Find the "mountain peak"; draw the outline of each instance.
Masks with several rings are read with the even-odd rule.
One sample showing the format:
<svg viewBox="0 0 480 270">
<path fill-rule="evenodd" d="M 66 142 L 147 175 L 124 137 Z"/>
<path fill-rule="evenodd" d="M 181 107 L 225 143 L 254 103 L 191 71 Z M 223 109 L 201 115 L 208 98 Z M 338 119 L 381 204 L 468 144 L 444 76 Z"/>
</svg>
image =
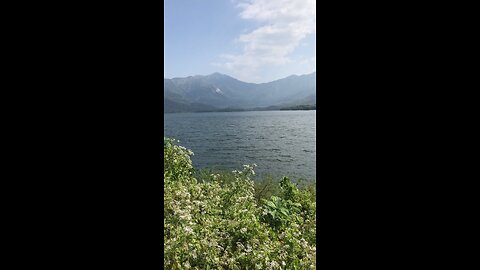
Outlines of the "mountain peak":
<svg viewBox="0 0 480 270">
<path fill-rule="evenodd" d="M 204 76 L 209 79 L 220 80 L 233 80 L 237 81 L 239 80 L 228 75 L 217 72 L 211 74 L 209 75 Z"/>
<path fill-rule="evenodd" d="M 227 75 L 217 72 L 215 72 L 209 75 L 206 76 L 208 77 L 228 77 Z"/>
</svg>

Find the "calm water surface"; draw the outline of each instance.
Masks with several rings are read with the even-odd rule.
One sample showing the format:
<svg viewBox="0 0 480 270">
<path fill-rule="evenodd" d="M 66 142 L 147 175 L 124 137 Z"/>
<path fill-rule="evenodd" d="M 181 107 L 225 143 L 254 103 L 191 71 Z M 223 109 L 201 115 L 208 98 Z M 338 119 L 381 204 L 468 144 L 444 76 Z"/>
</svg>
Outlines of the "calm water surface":
<svg viewBox="0 0 480 270">
<path fill-rule="evenodd" d="M 170 137 L 180 140 L 180 145 L 187 147 L 194 152 L 192 159 L 195 168 L 217 168 L 233 170 L 234 169 L 241 170 L 243 164 L 257 163 L 256 171 L 259 175 L 268 174 L 275 176 L 287 175 L 293 177 L 302 177 L 314 182 L 316 178 L 316 111 L 253 111 L 251 112 L 223 112 L 201 113 L 184 113 L 164 114 L 164 133 L 166 137 Z"/>
</svg>

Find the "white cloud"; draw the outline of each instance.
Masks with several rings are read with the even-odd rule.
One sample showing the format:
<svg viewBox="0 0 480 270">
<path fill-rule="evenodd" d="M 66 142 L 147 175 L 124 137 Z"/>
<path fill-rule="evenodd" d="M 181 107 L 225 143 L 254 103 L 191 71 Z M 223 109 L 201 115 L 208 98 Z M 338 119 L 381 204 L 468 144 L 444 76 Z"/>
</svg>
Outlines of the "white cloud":
<svg viewBox="0 0 480 270">
<path fill-rule="evenodd" d="M 245 34 L 240 35 L 235 41 L 243 45 L 243 51 L 238 54 L 225 54 L 221 56 L 224 60 L 223 67 L 239 79 L 249 81 L 256 81 L 261 79 L 257 72 L 262 68 L 266 69 L 291 63 L 292 61 L 289 56 L 306 36 L 316 32 L 316 21 L 315 0 L 241 0 L 237 2 L 237 6 L 241 11 L 239 15 L 242 19 L 258 21 L 263 25 Z"/>
</svg>

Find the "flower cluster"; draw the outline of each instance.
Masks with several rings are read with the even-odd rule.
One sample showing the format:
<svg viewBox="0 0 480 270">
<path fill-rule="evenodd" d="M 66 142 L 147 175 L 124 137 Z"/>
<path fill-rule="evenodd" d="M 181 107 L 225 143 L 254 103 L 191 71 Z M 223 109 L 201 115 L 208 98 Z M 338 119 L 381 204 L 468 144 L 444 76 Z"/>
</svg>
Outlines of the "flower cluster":
<svg viewBox="0 0 480 270">
<path fill-rule="evenodd" d="M 315 269 L 316 212 L 315 197 L 309 192 L 300 190 L 285 177 L 281 183 L 282 195 L 259 202 L 255 197 L 255 183 L 249 178 L 255 175 L 255 165 L 245 165 L 242 171 L 234 171 L 235 181 L 223 182 L 221 174 L 211 174 L 209 181 L 197 181 L 193 174 L 193 167 L 190 159 L 191 151 L 177 145 L 175 140 L 164 138 L 165 170 L 164 175 L 164 269 Z"/>
</svg>

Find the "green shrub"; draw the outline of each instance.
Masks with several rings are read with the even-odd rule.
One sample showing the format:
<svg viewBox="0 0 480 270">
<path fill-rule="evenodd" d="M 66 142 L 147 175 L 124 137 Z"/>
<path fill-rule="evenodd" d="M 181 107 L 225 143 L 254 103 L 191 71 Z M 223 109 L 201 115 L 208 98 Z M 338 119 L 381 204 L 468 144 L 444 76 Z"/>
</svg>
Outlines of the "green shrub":
<svg viewBox="0 0 480 270">
<path fill-rule="evenodd" d="M 164 138 L 164 248 L 164 268 L 169 269 L 315 269 L 315 240 L 316 236 L 315 197 L 309 190 L 301 190 L 287 178 L 282 178 L 278 196 L 270 196 L 269 200 L 264 199 L 260 202 L 256 197 L 255 183 L 250 178 L 255 174 L 253 165 L 244 165 L 243 171 L 234 171 L 226 176 L 221 174 L 195 174 L 190 158 L 193 153 L 189 150 L 177 145 L 173 139 Z"/>
</svg>

